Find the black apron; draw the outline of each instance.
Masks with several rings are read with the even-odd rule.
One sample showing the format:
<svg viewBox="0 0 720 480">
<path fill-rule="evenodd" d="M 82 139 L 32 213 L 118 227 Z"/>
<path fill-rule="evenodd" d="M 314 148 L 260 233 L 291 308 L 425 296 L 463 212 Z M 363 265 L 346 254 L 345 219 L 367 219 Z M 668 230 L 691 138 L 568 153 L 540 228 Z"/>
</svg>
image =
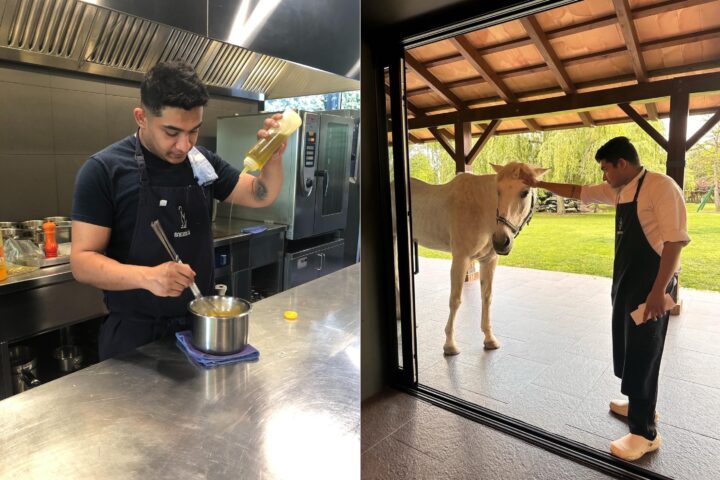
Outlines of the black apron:
<svg viewBox="0 0 720 480">
<path fill-rule="evenodd" d="M 655 281 L 660 265 L 660 257 L 649 243 L 642 229 L 637 212 L 637 201 L 646 173 L 639 180 L 633 201 L 617 205 L 616 214 L 615 254 L 612 291 L 612 302 L 613 306 L 612 329 L 614 372 L 616 376 L 622 379 L 621 388 L 622 393 L 631 397 L 646 399 L 655 399 L 657 394 L 657 385 L 661 358 L 668 325 L 669 311 L 656 320 L 649 320 L 638 327 L 629 315 L 639 304 L 644 303 Z M 668 284 L 667 292 L 671 291 L 675 279 Z"/>
<path fill-rule="evenodd" d="M 209 295 L 213 291 L 214 269 L 213 241 L 208 207 L 212 202 L 212 187 L 202 187 L 196 184 L 176 187 L 151 186 L 140 142 L 136 134 L 134 155 L 140 175 L 139 204 L 127 264 L 153 267 L 171 259 L 149 224 L 157 218 L 179 257 L 196 272 L 195 281 L 203 295 Z M 158 297 L 144 289 L 122 291 L 105 291 L 105 301 L 110 314 L 101 326 L 99 342 L 100 360 L 106 359 L 189 327 L 188 303 L 194 298 L 189 288 L 178 297 Z"/>
</svg>

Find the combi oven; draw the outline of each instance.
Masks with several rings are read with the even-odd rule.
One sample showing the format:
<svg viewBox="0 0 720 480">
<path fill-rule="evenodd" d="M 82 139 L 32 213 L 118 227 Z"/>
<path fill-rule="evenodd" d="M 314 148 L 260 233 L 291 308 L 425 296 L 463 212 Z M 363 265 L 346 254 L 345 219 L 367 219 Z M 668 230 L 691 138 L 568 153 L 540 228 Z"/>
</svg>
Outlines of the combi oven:
<svg viewBox="0 0 720 480">
<path fill-rule="evenodd" d="M 323 112 L 312 112 L 300 111 L 303 125 L 289 139 L 283 158 L 284 180 L 280 196 L 271 206 L 258 209 L 233 206 L 232 217 L 261 221 L 270 221 L 287 225 L 287 240 L 304 239 L 329 233 L 345 228 L 347 219 L 349 180 L 355 123 L 354 119 Z M 256 141 L 256 134 L 270 113 L 218 118 L 217 124 L 217 152 L 228 162 L 239 167 L 246 152 Z M 223 205 L 225 213 L 230 208 Z"/>
</svg>

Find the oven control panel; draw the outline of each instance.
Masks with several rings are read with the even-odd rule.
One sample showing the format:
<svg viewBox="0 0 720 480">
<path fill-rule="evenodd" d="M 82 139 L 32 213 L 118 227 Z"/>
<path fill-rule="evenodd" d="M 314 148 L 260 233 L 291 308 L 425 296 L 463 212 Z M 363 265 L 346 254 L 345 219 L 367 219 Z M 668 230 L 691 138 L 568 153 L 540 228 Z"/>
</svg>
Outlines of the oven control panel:
<svg viewBox="0 0 720 480">
<path fill-rule="evenodd" d="M 316 114 L 310 112 L 306 112 L 303 124 L 303 134 L 301 138 L 299 176 L 298 180 L 300 184 L 298 189 L 306 196 L 310 196 L 316 181 L 315 174 L 317 167 L 319 149 L 320 117 Z"/>
</svg>

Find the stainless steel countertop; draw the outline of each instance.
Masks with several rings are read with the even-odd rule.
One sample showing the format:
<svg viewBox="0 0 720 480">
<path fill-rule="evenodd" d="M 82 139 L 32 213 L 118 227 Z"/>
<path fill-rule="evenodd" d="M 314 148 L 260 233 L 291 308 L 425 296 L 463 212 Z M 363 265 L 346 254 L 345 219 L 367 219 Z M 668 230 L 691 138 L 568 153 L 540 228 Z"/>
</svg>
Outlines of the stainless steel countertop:
<svg viewBox="0 0 720 480">
<path fill-rule="evenodd" d="M 33 288 L 37 288 L 58 283 L 74 280 L 69 263 L 39 269 L 25 274 L 12 276 L 0 283 L 0 295 Z M 234 241 L 247 239 L 253 235 L 241 232 L 243 228 L 261 225 L 256 221 L 236 219 L 218 218 L 212 225 L 214 245 L 218 246 L 230 243 Z M 285 230 L 288 226 L 280 224 L 264 224 L 268 227 L 268 231 Z"/>
<path fill-rule="evenodd" d="M 360 265 L 355 265 L 254 304 L 250 325 L 250 343 L 260 350 L 260 360 L 204 370 L 191 364 L 172 342 L 157 342 L 120 357 L 106 361 L 0 402 L 0 478 L 83 478 L 254 479 L 258 478 L 299 479 L 351 479 L 360 477 Z M 283 319 L 283 310 L 296 310 L 300 316 L 294 322 Z"/>
</svg>

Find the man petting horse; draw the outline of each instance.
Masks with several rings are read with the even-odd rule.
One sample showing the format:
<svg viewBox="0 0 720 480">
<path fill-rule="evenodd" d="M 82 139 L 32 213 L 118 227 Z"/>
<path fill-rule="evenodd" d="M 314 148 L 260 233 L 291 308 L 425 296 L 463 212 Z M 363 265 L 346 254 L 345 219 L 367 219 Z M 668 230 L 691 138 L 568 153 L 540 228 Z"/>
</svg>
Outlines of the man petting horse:
<svg viewBox="0 0 720 480">
<path fill-rule="evenodd" d="M 609 409 L 618 415 L 627 416 L 630 433 L 610 443 L 610 449 L 613 454 L 626 460 L 635 460 L 660 447 L 662 439 L 656 428 L 656 408 L 660 364 L 668 325 L 669 313 L 664 306 L 664 295 L 675 287 L 681 249 L 690 241 L 687 231 L 686 211 L 682 191 L 673 179 L 663 174 L 648 171 L 641 166 L 636 149 L 626 137 L 615 137 L 597 151 L 595 158 L 603 172 L 604 184 L 588 186 L 543 182 L 527 175 L 522 178 L 527 185 L 544 188 L 560 196 L 579 199 L 586 203 L 602 203 L 616 205 L 615 234 L 615 252 L 612 291 L 612 330 L 614 374 L 622 380 L 621 391 L 629 400 L 611 400 Z M 639 326 L 629 315 L 643 303 L 647 304 Z"/>
</svg>

